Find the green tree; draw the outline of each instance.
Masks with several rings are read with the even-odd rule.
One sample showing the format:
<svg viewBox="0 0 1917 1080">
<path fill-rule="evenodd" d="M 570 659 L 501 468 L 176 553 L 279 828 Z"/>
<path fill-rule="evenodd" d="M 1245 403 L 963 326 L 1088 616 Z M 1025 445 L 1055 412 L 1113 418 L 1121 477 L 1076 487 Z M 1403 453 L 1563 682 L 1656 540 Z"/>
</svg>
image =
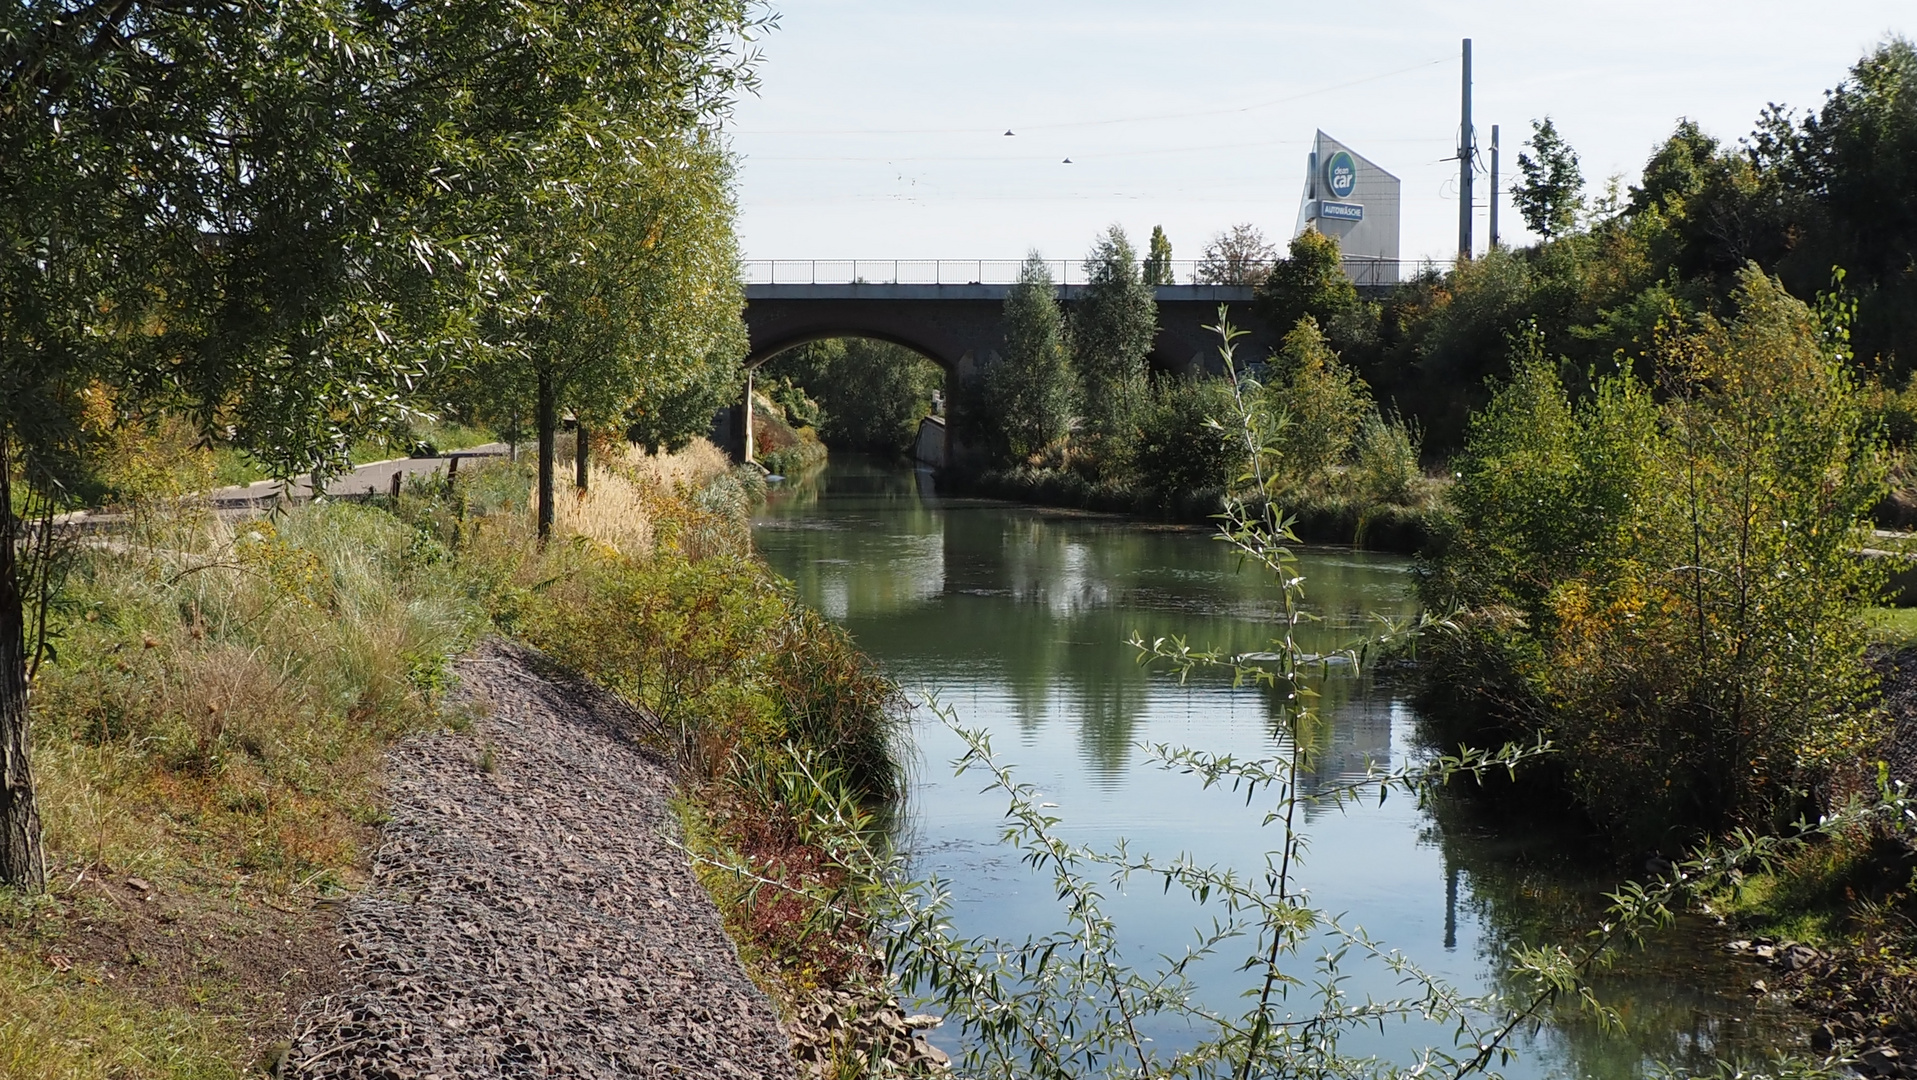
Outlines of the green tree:
<svg viewBox="0 0 1917 1080">
<path fill-rule="evenodd" d="M 983 434 L 993 457 L 1006 464 L 1030 457 L 1064 438 L 1069 427 L 1073 382 L 1063 320 L 1047 265 L 1037 252 L 1032 252 L 1022 266 L 1019 279 L 1004 301 L 1005 353 L 985 366 L 979 375 L 978 401 L 968 427 Z"/>
<path fill-rule="evenodd" d="M 1533 121 L 1534 134 L 1529 141 L 1530 152 L 1519 154 L 1518 165 L 1522 180 L 1512 188 L 1512 201 L 1534 233 L 1547 238 L 1564 235 L 1575 227 L 1582 200 L 1583 180 L 1576 151 L 1561 138 L 1549 116 L 1540 121 Z"/>
<path fill-rule="evenodd" d="M 1155 225 L 1148 245 L 1148 254 L 1143 266 L 1143 280 L 1148 285 L 1166 285 L 1175 284 L 1175 275 L 1171 265 L 1172 257 L 1172 246 L 1161 225 Z"/>
<path fill-rule="evenodd" d="M 713 405 L 736 388 L 745 347 L 732 220 L 730 160 L 712 137 L 700 132 L 658 132 L 611 115 L 595 115 L 581 104 L 580 112 L 595 120 L 572 125 L 543 146 L 539 157 L 551 172 L 500 200 L 506 283 L 488 325 L 492 348 L 468 380 L 481 410 L 531 415 L 538 440 L 537 521 L 543 538 L 553 523 L 554 445 L 561 410 L 570 410 L 581 426 L 619 425 L 653 445 L 684 443 L 687 425 L 708 425 Z"/>
<path fill-rule="evenodd" d="M 1858 297 L 1857 344 L 1865 360 L 1883 360 L 1901 375 L 1917 367 L 1917 251 L 1917 45 L 1902 37 L 1889 40 L 1858 62 L 1844 81 L 1828 93 L 1823 107 L 1794 125 L 1777 109 L 1766 115 L 1753 139 L 1753 154 L 1777 179 L 1762 192 L 1772 206 L 1767 237 L 1777 237 L 1776 249 L 1759 252 L 1800 295 L 1810 295 L 1825 284 L 1832 266 L 1843 266 Z"/>
<path fill-rule="evenodd" d="M 1644 167 L 1640 184 L 1629 188 L 1629 211 L 1639 214 L 1654 208 L 1666 213 L 1681 212 L 1685 201 L 1693 197 L 1704 187 L 1719 151 L 1719 142 L 1708 135 L 1692 120 L 1685 118 L 1680 120 L 1672 135 L 1655 151 Z"/>
<path fill-rule="evenodd" d="M 944 372 L 936 363 L 905 347 L 860 337 L 816 342 L 787 351 L 767 362 L 766 373 L 791 379 L 819 404 L 822 414 L 820 425 L 823 438 L 833 447 L 886 455 L 900 455 L 912 450 L 921 420 L 930 413 L 933 396 L 944 385 Z"/>
<path fill-rule="evenodd" d="M 1344 272 L 1338 239 L 1309 227 L 1290 242 L 1287 255 L 1277 260 L 1258 286 L 1254 301 L 1260 314 L 1270 326 L 1293 327 L 1306 316 L 1315 320 L 1318 325 L 1334 332 L 1351 327 L 1360 314 L 1361 303 L 1354 284 Z"/>
<path fill-rule="evenodd" d="M 1224 493 L 1244 470 L 1244 453 L 1217 418 L 1228 415 L 1233 402 L 1229 381 L 1218 377 L 1190 376 L 1157 378 L 1143 415 L 1134 465 L 1140 477 L 1156 491 L 1161 502 L 1170 505 L 1178 499 Z"/>
<path fill-rule="evenodd" d="M 1097 241 L 1083 264 L 1088 281 L 1072 314 L 1070 342 L 1082 397 L 1081 415 L 1094 452 L 1108 467 L 1122 467 L 1136 435 L 1136 419 L 1146 391 L 1146 359 L 1156 334 L 1157 318 L 1154 289 L 1141 278 L 1137 258 L 1122 228 L 1114 223 Z"/>
<path fill-rule="evenodd" d="M 526 175 L 547 176 L 540 153 L 559 129 L 591 120 L 574 103 L 671 132 L 713 113 L 744 76 L 737 41 L 752 22 L 745 5 L 662 0 L 643 4 L 493 7 L 434 0 L 402 5 L 305 0 L 265 6 L 129 1 L 109 5 L 17 4 L 0 13 L 0 422 L 0 504 L 8 508 L 0 534 L 0 882 L 37 886 L 43 871 L 27 746 L 28 582 L 16 557 L 22 503 L 47 516 L 61 504 L 92 449 L 79 417 L 102 392 L 126 412 L 160 409 L 189 413 L 212 438 L 231 438 L 281 476 L 340 468 L 354 435 L 393 423 L 437 370 L 482 351 L 477 314 L 514 289 L 508 238 L 494 227 L 500 190 L 524 190 Z"/>
<path fill-rule="evenodd" d="M 1459 516 L 1427 579 L 1427 601 L 1441 607 L 1464 606 L 1463 634 L 1433 652 L 1437 676 L 1482 689 L 1477 705 L 1559 745 L 1570 789 L 1593 817 L 1629 846 L 1666 846 L 1734 826 L 1779 827 L 1801 811 L 1819 768 L 1869 740 L 1860 606 L 1876 593 L 1871 569 L 1853 554 L 1869 534 L 1868 512 L 1881 493 L 1885 461 L 1842 352 L 1841 313 L 1827 306 L 1824 320 L 1753 266 L 1738 276 L 1733 319 L 1666 333 L 1656 347 L 1662 404 L 1629 372 L 1601 380 L 1594 393 L 1574 405 L 1530 335 L 1517 374 L 1474 423 L 1453 498 Z"/>
<path fill-rule="evenodd" d="M 1370 393 L 1361 379 L 1341 362 L 1311 316 L 1303 316 L 1286 336 L 1273 361 L 1275 378 L 1262 390 L 1265 406 L 1274 418 L 1283 417 L 1283 423 L 1273 423 L 1279 481 L 1286 487 L 1311 487 L 1322 483 L 1331 469 L 1344 463 L 1371 405 Z"/>
</svg>

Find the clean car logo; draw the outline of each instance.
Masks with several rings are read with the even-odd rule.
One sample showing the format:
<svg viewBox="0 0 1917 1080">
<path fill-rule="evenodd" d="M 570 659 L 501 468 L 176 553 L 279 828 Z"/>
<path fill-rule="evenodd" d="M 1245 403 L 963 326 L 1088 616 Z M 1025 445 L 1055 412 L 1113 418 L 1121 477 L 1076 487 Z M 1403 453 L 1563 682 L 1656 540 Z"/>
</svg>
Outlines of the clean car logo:
<svg viewBox="0 0 1917 1080">
<path fill-rule="evenodd" d="M 1325 167 L 1325 182 L 1330 193 L 1334 198 L 1343 199 L 1349 198 L 1355 190 L 1356 178 L 1356 168 L 1354 159 L 1348 152 L 1340 150 L 1329 157 Z"/>
</svg>

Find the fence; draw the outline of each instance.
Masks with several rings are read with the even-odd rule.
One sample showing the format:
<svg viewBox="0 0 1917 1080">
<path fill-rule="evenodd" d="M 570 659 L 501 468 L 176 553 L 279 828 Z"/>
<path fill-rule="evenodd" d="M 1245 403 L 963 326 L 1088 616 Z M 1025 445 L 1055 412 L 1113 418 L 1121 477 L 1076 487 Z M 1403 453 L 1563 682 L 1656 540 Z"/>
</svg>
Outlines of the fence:
<svg viewBox="0 0 1917 1080">
<path fill-rule="evenodd" d="M 849 259 L 841 260 L 749 260 L 742 264 L 746 285 L 896 284 L 909 285 L 1013 284 L 1018 280 L 1024 260 L 957 260 Z M 1263 279 L 1272 264 L 1268 261 L 1226 265 L 1190 260 L 1166 263 L 1172 284 L 1251 284 Z M 1451 261 L 1387 260 L 1347 256 L 1344 263 L 1347 274 L 1360 286 L 1391 286 L 1430 270 L 1448 270 Z M 1088 281 L 1082 261 L 1056 260 L 1045 263 L 1055 284 L 1080 285 Z"/>
</svg>

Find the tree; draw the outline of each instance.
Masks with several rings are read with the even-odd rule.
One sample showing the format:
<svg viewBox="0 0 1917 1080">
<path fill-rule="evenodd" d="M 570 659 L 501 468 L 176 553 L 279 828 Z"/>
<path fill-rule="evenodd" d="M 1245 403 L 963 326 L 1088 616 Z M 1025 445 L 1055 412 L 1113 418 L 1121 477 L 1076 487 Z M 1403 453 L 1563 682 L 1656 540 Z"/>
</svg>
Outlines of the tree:
<svg viewBox="0 0 1917 1080">
<path fill-rule="evenodd" d="M 1110 465 L 1124 457 L 1135 434 L 1136 416 L 1145 392 L 1146 358 L 1156 334 L 1156 303 L 1153 289 L 1141 278 L 1135 254 L 1121 226 L 1114 224 L 1096 241 L 1084 264 L 1087 282 L 1071 321 L 1071 348 L 1082 395 L 1082 414 L 1089 435 Z"/>
<path fill-rule="evenodd" d="M 978 403 L 970 424 L 987 438 L 992 455 L 1004 464 L 1019 461 L 1043 450 L 1066 436 L 1070 417 L 1072 378 L 1064 334 L 1064 324 L 1046 262 L 1034 251 L 1022 266 L 1019 279 L 1004 300 L 1005 353 L 980 372 Z"/>
<path fill-rule="evenodd" d="M 830 446 L 888 455 L 906 454 L 914 444 L 920 422 L 928 415 L 934 394 L 944 383 L 944 372 L 932 361 L 902 346 L 866 338 L 821 340 L 786 352 L 770 360 L 762 370 L 771 376 L 790 378 L 820 404 L 822 436 Z"/>
<path fill-rule="evenodd" d="M 1337 357 L 1314 320 L 1308 315 L 1300 318 L 1284 339 L 1274 361 L 1275 377 L 1262 393 L 1273 415 L 1285 417 L 1282 426 L 1274 424 L 1277 466 L 1283 486 L 1309 488 L 1320 483 L 1333 468 L 1344 462 L 1372 405 L 1368 386 Z"/>
<path fill-rule="evenodd" d="M 45 522 L 71 491 L 92 447 L 78 419 L 89 395 L 104 389 L 126 411 L 163 409 L 190 414 L 210 437 L 233 440 L 281 476 L 341 468 L 353 437 L 403 416 L 433 373 L 482 351 L 478 314 L 513 287 L 509 241 L 483 209 L 547 170 L 539 152 L 561 131 L 588 119 L 582 102 L 654 131 L 675 131 L 713 113 L 747 74 L 736 40 L 753 24 L 744 4 L 684 0 L 505 7 L 432 0 L 400 5 L 342 0 L 294 0 L 272 5 L 126 0 L 111 5 L 22 4 L 0 14 L 0 447 L 0 719 L 0 883 L 39 886 L 44 871 L 28 754 L 28 594 L 14 543 L 23 526 L 13 508 L 32 506 Z"/>
<path fill-rule="evenodd" d="M 1759 157 L 1771 159 L 1796 214 L 1779 223 L 1793 250 L 1782 272 L 1802 296 L 1822 288 L 1833 266 L 1845 267 L 1859 304 L 1856 332 L 1861 356 L 1892 361 L 1904 372 L 1917 365 L 1917 221 L 1917 44 L 1895 37 L 1858 62 L 1816 113 L 1805 117 L 1797 128 L 1767 141 L 1761 129 L 1756 140 Z"/>
<path fill-rule="evenodd" d="M 1143 267 L 1143 280 L 1148 285 L 1166 285 L 1175 284 L 1175 276 L 1171 265 L 1172 255 L 1172 246 L 1162 227 L 1155 224 L 1149 243 L 1148 254 Z"/>
<path fill-rule="evenodd" d="M 1519 153 L 1518 164 L 1522 179 L 1512 190 L 1512 199 L 1532 231 L 1547 238 L 1563 235 L 1575 227 L 1582 201 L 1581 192 L 1583 181 L 1576 152 L 1559 135 L 1549 116 L 1540 121 L 1533 121 L 1534 134 L 1529 142 L 1531 153 Z"/>
<path fill-rule="evenodd" d="M 1655 151 L 1644 167 L 1640 184 L 1630 188 L 1629 211 L 1638 215 L 1654 207 L 1665 213 L 1681 212 L 1685 201 L 1696 195 L 1706 185 L 1719 150 L 1718 141 L 1708 135 L 1692 120 L 1685 118 L 1680 120 L 1672 135 Z"/>
<path fill-rule="evenodd" d="M 685 424 L 707 425 L 715 399 L 735 388 L 745 347 L 731 223 L 730 160 L 709 134 L 652 131 L 603 115 L 552 140 L 539 156 L 553 172 L 498 201 L 500 235 L 507 237 L 507 282 L 487 324 L 491 349 L 468 383 L 481 412 L 531 413 L 538 439 L 537 522 L 542 539 L 549 534 L 554 515 L 554 447 L 561 410 L 571 410 L 581 429 L 612 424 L 641 431 L 649 445 L 683 443 Z M 686 416 L 687 400 L 700 406 Z"/>
<path fill-rule="evenodd" d="M 1290 242 L 1287 256 L 1276 261 L 1258 287 L 1255 302 L 1269 326 L 1292 327 L 1305 317 L 1312 317 L 1320 327 L 1337 330 L 1348 324 L 1361 304 L 1354 284 L 1344 272 L 1338 239 L 1309 227 Z"/>
<path fill-rule="evenodd" d="M 1214 236 L 1204 250 L 1196 274 L 1199 283 L 1246 285 L 1256 284 L 1268 271 L 1277 256 L 1276 250 L 1256 226 L 1248 223 L 1237 225 Z"/>
<path fill-rule="evenodd" d="M 1738 275 L 1730 320 L 1667 329 L 1655 345 L 1656 392 L 1625 369 L 1574 404 L 1534 332 L 1523 337 L 1514 377 L 1475 418 L 1451 498 L 1456 510 L 1423 585 L 1428 604 L 1463 612 L 1464 633 L 1440 641 L 1434 668 L 1481 697 L 1495 723 L 1551 740 L 1559 749 L 1568 785 L 1593 819 L 1639 850 L 1733 827 L 1778 828 L 1800 813 L 1819 767 L 1871 743 L 1861 607 L 1877 594 L 1880 571 L 1854 554 L 1870 534 L 1869 511 L 1881 494 L 1886 459 L 1843 351 L 1843 305 L 1805 306 L 1753 265 Z"/>
</svg>

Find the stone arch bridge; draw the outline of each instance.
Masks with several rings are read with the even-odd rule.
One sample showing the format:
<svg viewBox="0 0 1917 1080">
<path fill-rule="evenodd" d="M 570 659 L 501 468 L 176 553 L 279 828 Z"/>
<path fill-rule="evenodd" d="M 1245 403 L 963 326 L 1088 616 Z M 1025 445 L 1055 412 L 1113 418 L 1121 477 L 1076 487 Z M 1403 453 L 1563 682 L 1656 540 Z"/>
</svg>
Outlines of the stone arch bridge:
<svg viewBox="0 0 1917 1080">
<path fill-rule="evenodd" d="M 750 341 L 747 366 L 755 366 L 792 347 L 832 337 L 866 337 L 901 345 L 938 363 L 949 375 L 968 376 L 1004 349 L 1003 308 L 1010 284 L 850 284 L 753 284 L 746 287 L 745 319 Z M 1275 343 L 1251 310 L 1252 287 L 1218 285 L 1156 285 L 1159 329 L 1148 360 L 1155 369 L 1171 371 L 1219 370 L 1217 335 L 1204 328 L 1217 322 L 1219 305 L 1227 305 L 1232 323 L 1250 332 L 1240 346 L 1242 356 L 1262 358 Z M 1086 285 L 1054 286 L 1068 314 Z"/>
<path fill-rule="evenodd" d="M 748 369 L 754 368 L 783 351 L 814 341 L 839 337 L 864 337 L 895 343 L 931 359 L 946 371 L 949 401 L 952 380 L 972 377 L 981 365 L 1001 356 L 1006 345 L 1001 315 L 1010 284 L 748 284 L 744 318 L 749 334 Z M 1227 306 L 1231 322 L 1248 333 L 1238 344 L 1241 359 L 1263 359 L 1277 342 L 1251 310 L 1252 287 L 1216 285 L 1155 285 L 1159 328 L 1147 360 L 1156 371 L 1222 373 L 1217 334 L 1204 328 L 1217 324 L 1220 304 Z M 741 460 L 754 457 L 742 407 L 723 410 L 715 423 L 714 439 Z M 921 457 L 933 464 L 944 464 L 950 451 L 941 426 L 930 444 L 922 440 Z M 1087 286 L 1055 285 L 1067 315 Z"/>
</svg>

